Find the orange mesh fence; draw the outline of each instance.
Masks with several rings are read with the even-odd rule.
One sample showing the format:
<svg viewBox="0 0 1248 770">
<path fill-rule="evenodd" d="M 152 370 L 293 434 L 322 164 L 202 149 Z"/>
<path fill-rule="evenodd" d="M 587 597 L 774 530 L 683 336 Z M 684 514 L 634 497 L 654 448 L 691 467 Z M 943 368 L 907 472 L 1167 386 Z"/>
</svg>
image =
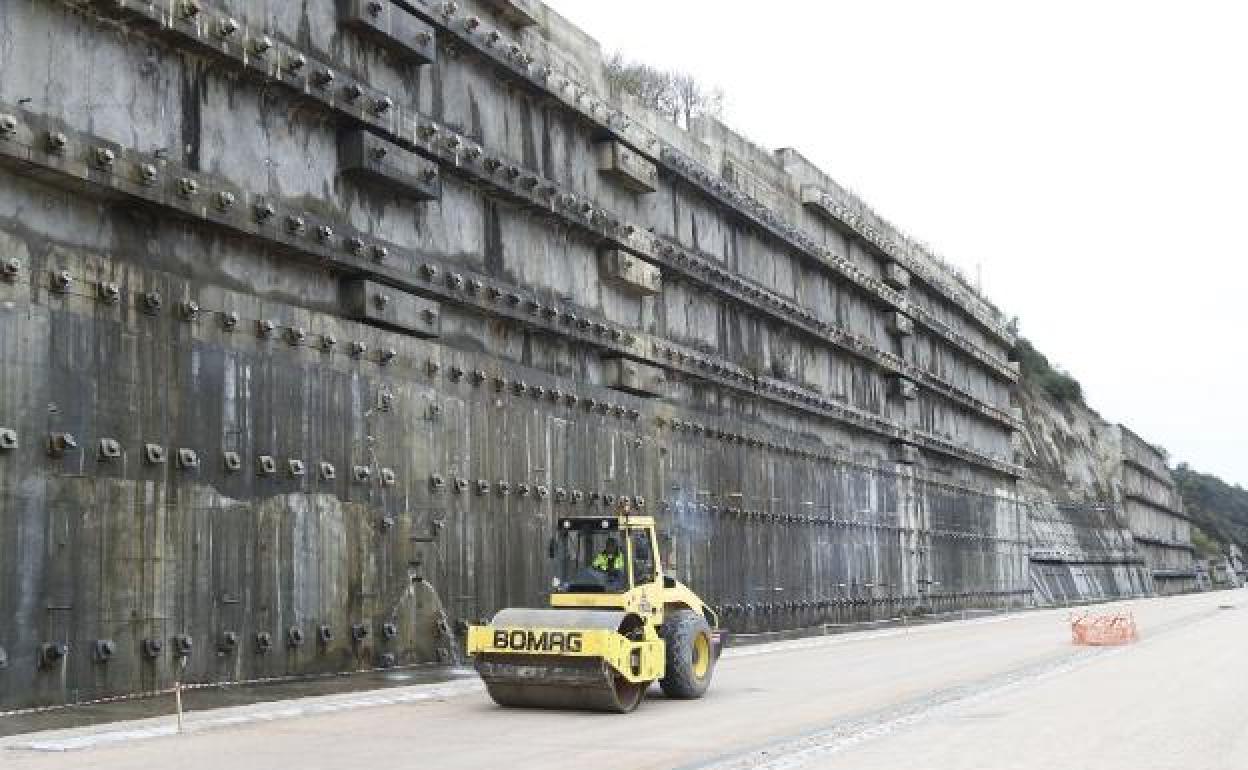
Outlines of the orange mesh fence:
<svg viewBox="0 0 1248 770">
<path fill-rule="evenodd" d="M 1116 614 L 1092 615 L 1086 614 L 1072 619 L 1071 624 L 1072 635 L 1074 644 L 1081 645 L 1099 646 L 1127 644 L 1138 640 L 1138 630 L 1132 613 L 1118 613 Z"/>
</svg>

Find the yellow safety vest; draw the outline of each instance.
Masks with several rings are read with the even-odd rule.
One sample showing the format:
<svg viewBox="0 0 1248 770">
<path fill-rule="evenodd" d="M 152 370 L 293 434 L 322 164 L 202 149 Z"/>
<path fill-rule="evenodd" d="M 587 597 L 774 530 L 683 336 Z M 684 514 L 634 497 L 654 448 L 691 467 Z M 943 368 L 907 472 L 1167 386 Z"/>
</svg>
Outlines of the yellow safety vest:
<svg viewBox="0 0 1248 770">
<path fill-rule="evenodd" d="M 595 557 L 592 563 L 592 567 L 597 570 L 604 571 L 614 570 L 618 571 L 623 569 L 623 553 L 618 553 L 613 557 L 603 551 Z"/>
</svg>

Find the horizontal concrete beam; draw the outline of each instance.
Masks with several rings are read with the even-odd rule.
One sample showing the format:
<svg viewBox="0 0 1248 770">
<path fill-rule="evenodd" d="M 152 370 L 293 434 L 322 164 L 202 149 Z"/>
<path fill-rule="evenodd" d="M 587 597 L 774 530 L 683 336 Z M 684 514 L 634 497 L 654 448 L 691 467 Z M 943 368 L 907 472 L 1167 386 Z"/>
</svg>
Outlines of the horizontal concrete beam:
<svg viewBox="0 0 1248 770">
<path fill-rule="evenodd" d="M 568 75 L 540 62 L 518 42 L 505 40 L 494 30 L 466 26 L 455 12 L 447 13 L 444 6 L 431 0 L 398 0 L 433 25 L 443 34 L 470 48 L 525 86 L 550 96 L 598 129 L 703 189 L 705 180 L 716 176 L 661 139 L 657 135 L 616 107 L 598 98 Z M 958 309 L 1008 345 L 1013 345 L 1013 338 L 1002 322 L 980 306 L 983 302 L 936 276 L 933 270 L 925 267 L 916 259 L 898 245 L 909 241 L 898 234 L 882 232 L 861 224 L 858 217 L 847 213 L 843 215 L 848 226 L 887 255 L 912 268 Z M 737 212 L 800 250 L 809 249 L 809 243 L 792 239 L 789 233 L 795 229 L 757 201 L 737 191 L 733 191 L 735 199 L 726 203 Z"/>
<path fill-rule="evenodd" d="M 1146 464 L 1135 459 L 1129 455 L 1124 454 L 1122 459 L 1123 463 L 1137 470 L 1143 474 L 1157 481 L 1167 488 L 1174 489 L 1175 485 L 1172 479 L 1161 475 L 1153 468 Z"/>
<path fill-rule="evenodd" d="M 911 277 L 918 277 L 930 288 L 943 295 L 977 322 L 986 331 L 1008 345 L 1013 345 L 1014 337 L 999 319 L 980 307 L 982 301 L 972 296 L 968 290 L 958 287 L 941 276 L 939 268 L 927 264 L 935 259 L 929 255 L 918 255 L 909 253 L 922 248 L 898 233 L 885 232 L 868 223 L 861 212 L 814 186 L 804 185 L 801 189 L 801 200 L 804 205 L 859 236 L 884 257 L 898 262 L 909 271 Z M 860 201 L 854 201 L 858 208 L 862 208 Z"/>
<path fill-rule="evenodd" d="M 497 153 L 487 151 L 472 140 L 415 112 L 398 106 L 381 114 L 369 107 L 390 99 L 361 81 L 340 74 L 305 53 L 280 43 L 261 61 L 246 56 L 252 32 L 240 29 L 240 46 L 224 45 L 213 36 L 203 38 L 203 30 L 214 27 L 211 15 L 202 15 L 194 25 L 178 24 L 164 17 L 150 18 L 160 4 L 117 0 L 107 0 L 106 4 L 148 22 L 149 28 L 174 34 L 174 39 L 192 44 L 197 50 L 224 56 L 255 68 L 256 74 L 289 87 L 321 106 L 397 144 L 396 152 L 412 150 L 444 164 L 445 170 L 487 185 L 493 192 L 547 215 L 556 217 L 613 247 L 679 272 L 709 289 L 742 302 L 752 312 L 761 312 L 880 365 L 908 375 L 934 392 L 1016 430 L 1021 424 L 1005 411 L 984 402 L 938 376 L 884 353 L 852 333 L 818 320 L 810 313 L 766 291 L 751 292 L 742 280 L 715 265 L 662 238 L 651 236 L 638 226 L 628 224 L 591 201 Z M 884 285 L 850 266 L 849 272 L 877 287 Z M 286 64 L 293 59 L 303 62 L 298 72 L 292 72 Z M 899 301 L 899 305 L 921 315 L 919 307 Z M 1013 369 L 1006 367 L 992 370 L 1008 378 Z M 328 84 L 319 78 L 327 73 L 333 78 Z"/>
<path fill-rule="evenodd" d="M 180 216 L 256 238 L 347 274 L 365 276 L 386 285 L 441 299 L 578 339 L 611 354 L 628 357 L 724 386 L 804 412 L 815 414 L 891 439 L 904 440 L 933 451 L 1017 477 L 1023 471 L 1012 463 L 986 456 L 935 435 L 902 426 L 878 416 L 836 402 L 777 379 L 753 375 L 737 366 L 668 342 L 578 315 L 573 309 L 552 307 L 524 289 L 498 286 L 496 279 L 471 274 L 393 244 L 382 243 L 342 222 L 328 220 L 259 195 L 251 194 L 202 172 L 193 172 L 170 161 L 113 146 L 113 159 L 106 165 L 91 162 L 97 140 L 23 110 L 0 108 L 20 118 L 14 131 L 0 138 L 0 159 L 20 168 L 38 169 L 41 179 L 92 189 L 98 194 L 125 195 Z M 422 263 L 419 282 L 406 272 L 387 266 L 386 262 Z"/>
<path fill-rule="evenodd" d="M 694 185 L 808 256 L 889 304 L 895 304 L 882 282 L 864 278 L 848 261 L 836 259 L 817 243 L 758 202 L 733 189 L 726 188 L 720 179 L 673 147 L 665 144 L 654 134 L 546 65 L 535 65 L 534 57 L 518 43 L 504 41 L 497 31 L 465 25 L 455 12 L 448 13 L 424 1 L 402 3 L 446 35 L 453 36 L 531 87 L 576 107 L 578 113 L 618 140 L 683 176 Z M 111 13 L 160 24 L 163 30 L 182 34 L 212 52 L 246 60 L 246 46 L 240 52 L 203 33 L 215 23 L 220 11 L 204 10 L 193 23 L 183 24 L 165 7 L 169 0 L 96 0 L 95 5 L 107 8 Z M 1014 339 L 1001 325 L 988 320 L 966 296 L 948 296 L 954 305 L 1010 345 Z M 369 111 L 389 97 L 374 95 L 368 98 L 355 97 L 354 116 L 367 118 Z M 957 346 L 966 343 L 932 317 L 933 329 Z M 302 69 L 313 73 L 304 77 L 314 79 L 330 69 L 312 65 L 312 56 L 297 54 L 310 64 Z M 911 272 L 926 272 L 925 268 L 904 255 L 889 255 L 908 264 Z M 342 94 L 354 89 L 370 90 L 363 83 L 352 80 L 341 87 Z M 947 293 L 954 290 L 946 284 L 929 278 L 929 284 Z M 287 81 L 299 83 L 298 73 L 288 73 Z M 246 63 L 262 71 L 266 68 L 254 60 Z M 382 121 L 370 121 L 369 126 L 382 127 Z M 859 233 L 870 240 L 872 232 Z M 247 40 L 258 33 L 246 32 Z M 58 0 L 75 4 L 74 0 Z"/>
<path fill-rule="evenodd" d="M 1144 495 L 1129 491 L 1124 491 L 1123 498 L 1140 503 L 1160 512 L 1188 521 L 1192 521 L 1191 517 L 1185 513 Z"/>
</svg>

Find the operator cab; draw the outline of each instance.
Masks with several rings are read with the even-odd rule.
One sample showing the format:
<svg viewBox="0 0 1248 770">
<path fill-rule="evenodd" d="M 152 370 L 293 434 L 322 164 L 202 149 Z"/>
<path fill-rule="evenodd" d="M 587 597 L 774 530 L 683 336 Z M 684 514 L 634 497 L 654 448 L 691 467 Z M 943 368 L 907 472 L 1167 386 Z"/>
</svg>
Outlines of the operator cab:
<svg viewBox="0 0 1248 770">
<path fill-rule="evenodd" d="M 654 582 L 657 571 L 649 527 L 630 527 L 618 517 L 577 517 L 559 519 L 551 551 L 555 572 L 551 587 L 555 593 L 624 593 L 636 586 Z"/>
</svg>

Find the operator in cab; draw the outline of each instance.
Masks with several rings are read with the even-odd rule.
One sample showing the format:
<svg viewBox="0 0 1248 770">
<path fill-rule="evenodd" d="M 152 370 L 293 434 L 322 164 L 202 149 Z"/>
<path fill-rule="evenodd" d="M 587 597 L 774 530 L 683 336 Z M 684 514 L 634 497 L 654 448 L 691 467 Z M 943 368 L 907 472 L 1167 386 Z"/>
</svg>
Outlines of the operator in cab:
<svg viewBox="0 0 1248 770">
<path fill-rule="evenodd" d="M 615 538 L 607 538 L 603 550 L 596 555 L 591 564 L 593 569 L 604 574 L 607 580 L 608 584 L 617 583 L 623 578 L 624 558 L 619 548 L 619 544 Z"/>
</svg>

